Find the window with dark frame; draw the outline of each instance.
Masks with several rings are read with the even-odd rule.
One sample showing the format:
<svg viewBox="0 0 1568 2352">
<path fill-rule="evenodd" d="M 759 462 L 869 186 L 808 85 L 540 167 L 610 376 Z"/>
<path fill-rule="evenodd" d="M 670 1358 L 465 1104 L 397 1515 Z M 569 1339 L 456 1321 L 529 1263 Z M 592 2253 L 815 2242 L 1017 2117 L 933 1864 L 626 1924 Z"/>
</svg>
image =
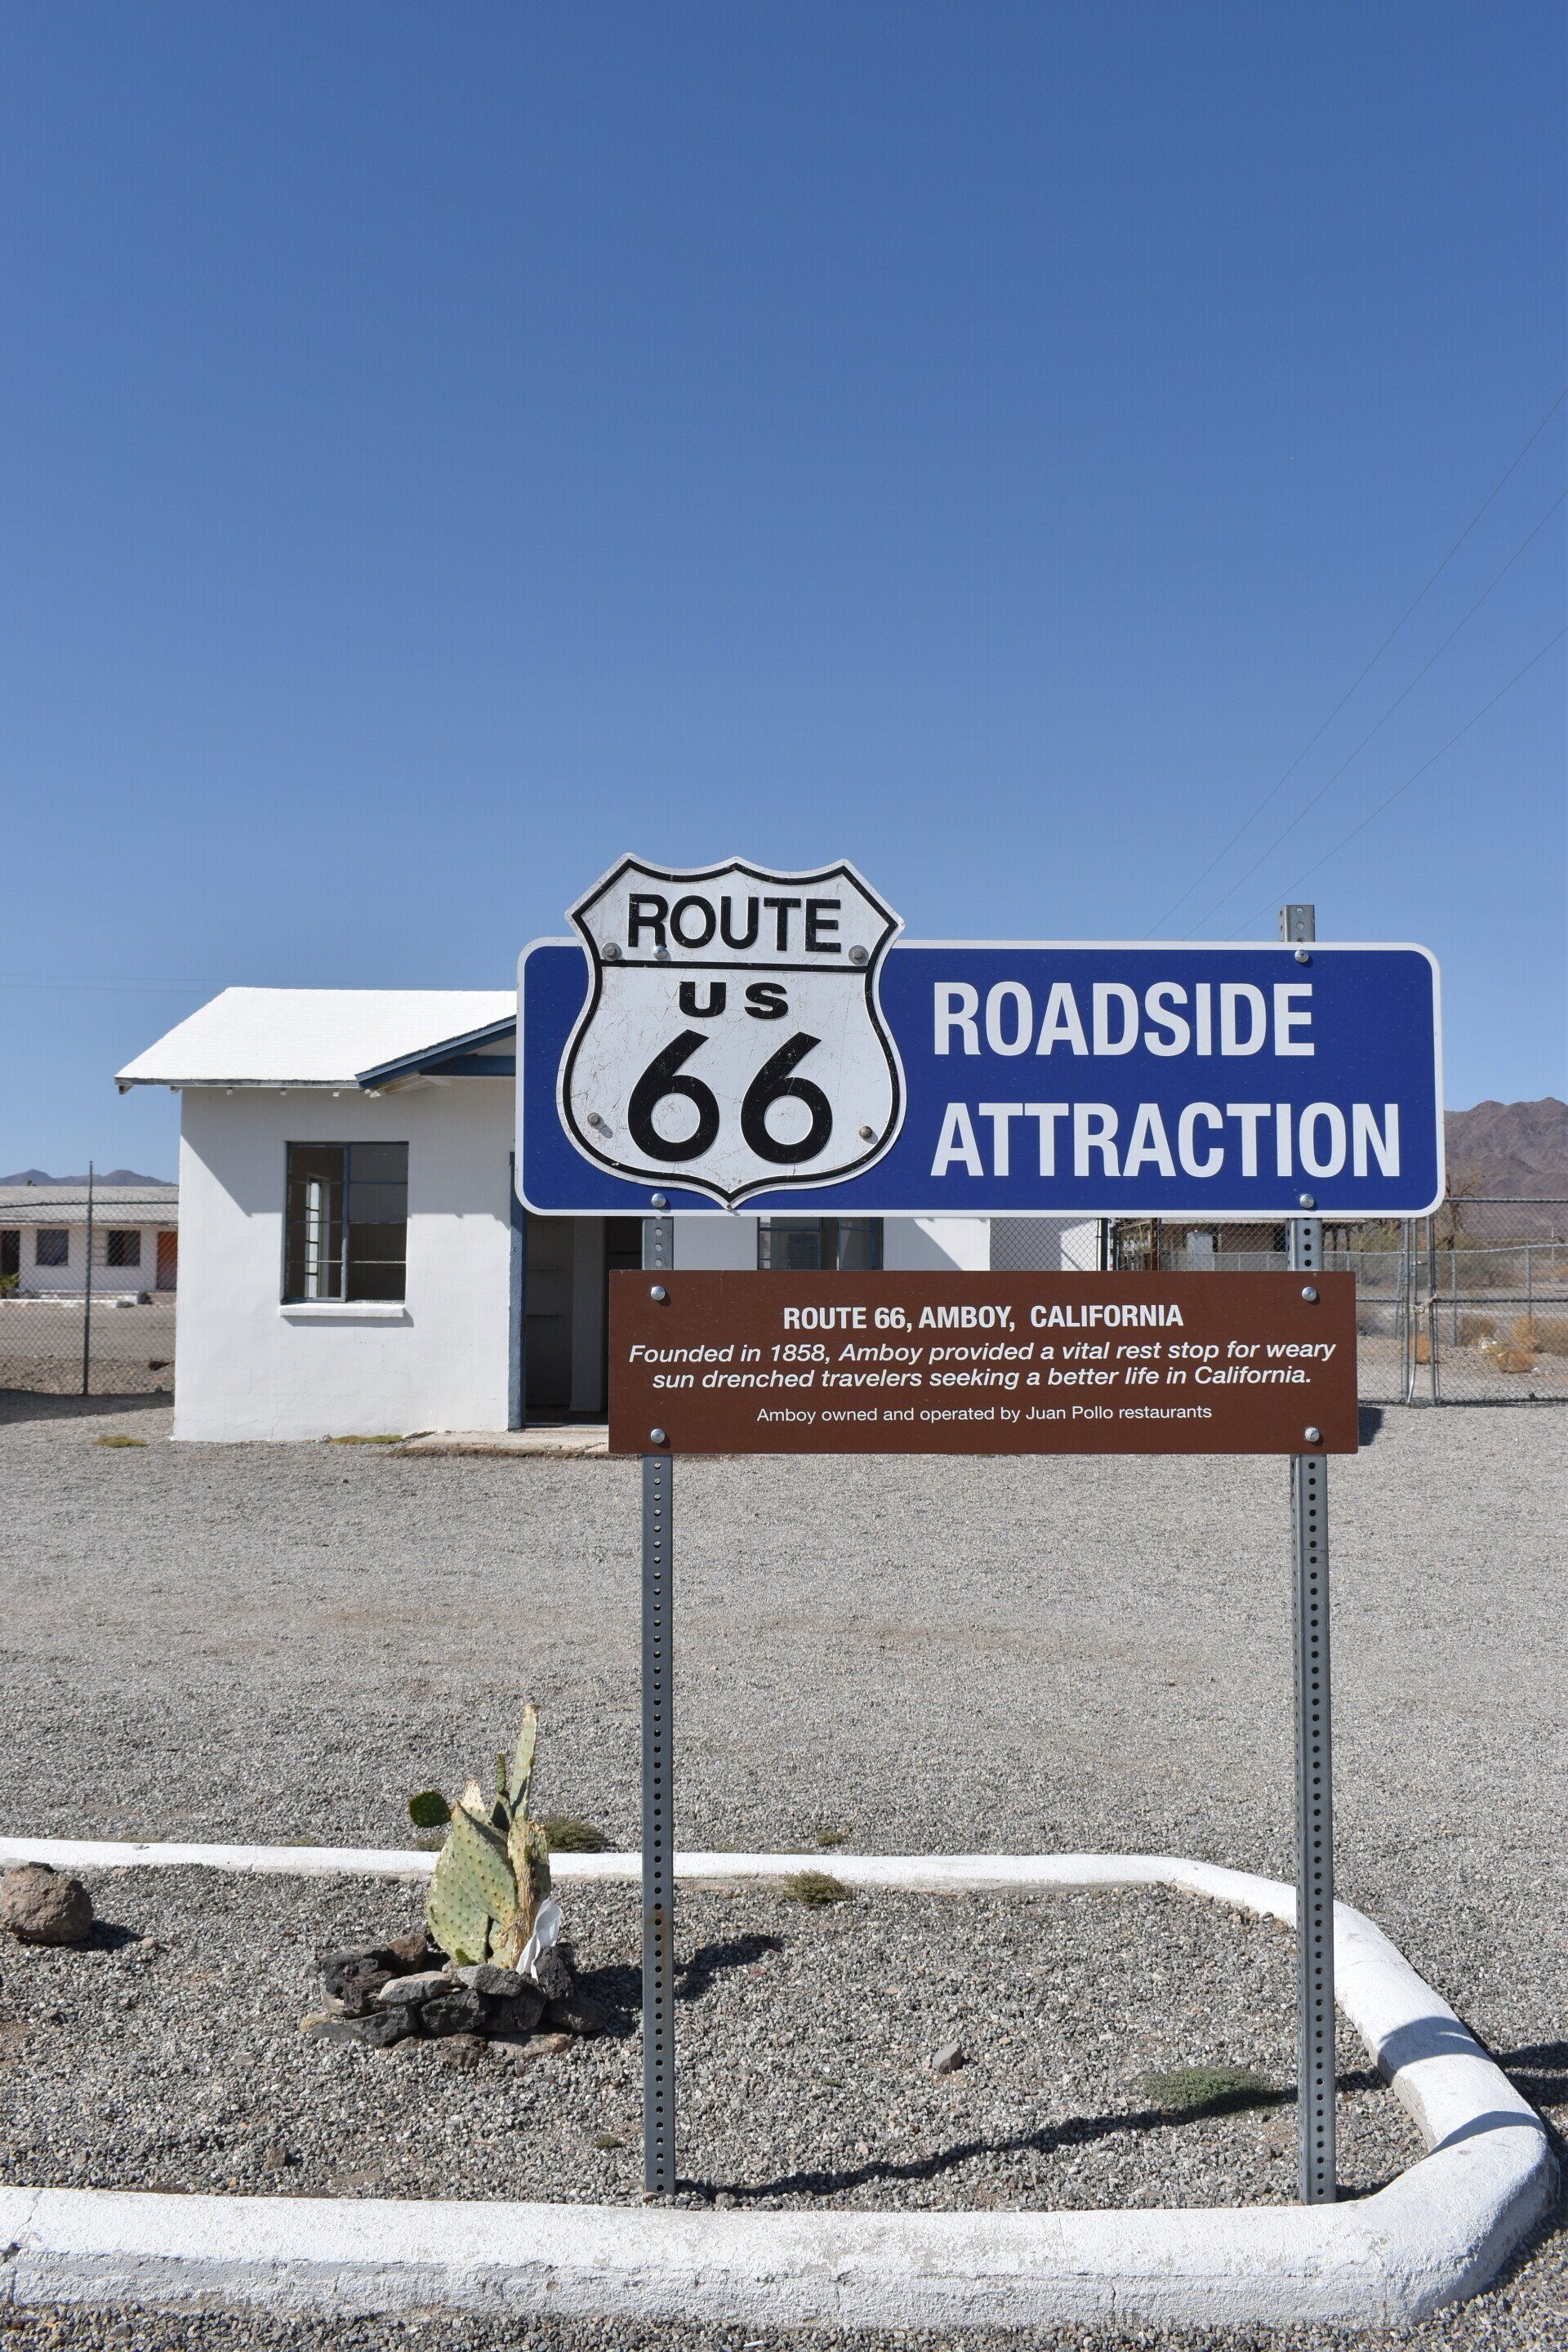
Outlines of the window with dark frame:
<svg viewBox="0 0 1568 2352">
<path fill-rule="evenodd" d="M 880 1219 L 802 1218 L 776 1217 L 759 1221 L 757 1265 L 760 1270 L 803 1271 L 880 1271 L 883 1264 L 883 1224 Z"/>
<path fill-rule="evenodd" d="M 37 1231 L 35 1257 L 37 1265 L 49 1267 L 63 1267 L 68 1265 L 69 1248 L 68 1229 L 40 1228 Z"/>
<path fill-rule="evenodd" d="M 108 1229 L 105 1238 L 105 1264 L 111 1268 L 132 1268 L 140 1266 L 142 1255 L 142 1234 L 137 1229 Z"/>
<path fill-rule="evenodd" d="M 402 1302 L 405 1296 L 408 1148 L 406 1143 L 289 1144 L 287 1160 L 284 1303 L 335 1302 Z"/>
</svg>

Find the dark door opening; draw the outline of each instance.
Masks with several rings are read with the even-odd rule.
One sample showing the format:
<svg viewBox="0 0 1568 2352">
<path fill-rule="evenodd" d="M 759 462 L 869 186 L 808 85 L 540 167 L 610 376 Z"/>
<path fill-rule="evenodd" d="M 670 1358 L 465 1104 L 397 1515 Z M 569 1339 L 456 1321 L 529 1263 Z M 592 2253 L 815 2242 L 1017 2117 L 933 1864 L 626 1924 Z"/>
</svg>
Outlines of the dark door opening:
<svg viewBox="0 0 1568 2352">
<path fill-rule="evenodd" d="M 526 1410 L 529 1416 L 560 1416 L 570 1410 L 572 1392 L 572 1300 L 575 1233 L 572 1220 L 530 1215 L 526 1221 Z"/>
</svg>

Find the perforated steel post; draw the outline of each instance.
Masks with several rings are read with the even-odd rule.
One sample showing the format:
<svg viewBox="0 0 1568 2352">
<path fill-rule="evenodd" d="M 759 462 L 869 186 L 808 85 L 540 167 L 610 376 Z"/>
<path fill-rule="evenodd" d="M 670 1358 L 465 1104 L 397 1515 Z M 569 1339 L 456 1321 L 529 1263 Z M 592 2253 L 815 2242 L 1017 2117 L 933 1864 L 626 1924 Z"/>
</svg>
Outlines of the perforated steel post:
<svg viewBox="0 0 1568 2352">
<path fill-rule="evenodd" d="M 1337 2194 L 1335 2084 L 1332 1773 L 1327 1459 L 1322 1454 L 1301 1453 L 1291 1459 L 1297 1824 L 1299 2193 L 1306 2205 L 1334 2201 Z M 1309 1276 L 1323 1270 L 1322 1222 L 1312 1214 L 1289 1222 L 1289 1255 L 1291 1269 Z M 1315 908 L 1298 905 L 1280 909 L 1280 934 L 1287 941 L 1310 941 L 1315 936 Z"/>
<path fill-rule="evenodd" d="M 648 1454 L 642 1460 L 642 1825 L 644 2117 L 645 2193 L 670 2197 L 676 2187 L 675 2025 L 673 1983 L 673 1464 L 668 1454 Z M 650 1274 L 669 1270 L 673 1256 L 673 1219 L 651 1216 L 643 1223 L 643 1266 Z"/>
</svg>

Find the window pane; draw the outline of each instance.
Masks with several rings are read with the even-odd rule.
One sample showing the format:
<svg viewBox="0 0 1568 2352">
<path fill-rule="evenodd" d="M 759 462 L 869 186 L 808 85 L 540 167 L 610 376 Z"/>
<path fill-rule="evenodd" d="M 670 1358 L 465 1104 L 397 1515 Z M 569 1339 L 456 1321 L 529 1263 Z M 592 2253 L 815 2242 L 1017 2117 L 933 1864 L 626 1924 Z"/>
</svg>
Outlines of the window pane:
<svg viewBox="0 0 1568 2352">
<path fill-rule="evenodd" d="M 408 1145 L 405 1143 L 350 1145 L 347 1155 L 347 1276 L 344 1294 L 349 1300 L 399 1301 L 405 1296 Z"/>
<path fill-rule="evenodd" d="M 36 1251 L 36 1262 L 38 1265 L 55 1267 L 67 1265 L 68 1262 L 68 1232 L 64 1229 L 39 1229 L 37 1235 Z"/>
<path fill-rule="evenodd" d="M 353 1182 L 366 1181 L 406 1184 L 408 1146 L 405 1143 L 374 1144 L 357 1143 L 351 1147 L 351 1178 Z"/>
<path fill-rule="evenodd" d="M 288 1145 L 285 1297 L 291 1302 L 343 1297 L 343 1204 L 346 1150 L 342 1145 Z"/>
<path fill-rule="evenodd" d="M 764 1270 L 819 1271 L 823 1263 L 821 1220 L 773 1218 L 759 1223 L 759 1267 Z"/>
<path fill-rule="evenodd" d="M 141 1234 L 139 1230 L 110 1229 L 106 1235 L 106 1264 L 110 1267 L 139 1267 L 141 1261 Z"/>
<path fill-rule="evenodd" d="M 840 1271 L 880 1271 L 882 1264 L 882 1223 L 880 1220 L 840 1220 L 837 1225 L 837 1263 Z"/>
</svg>

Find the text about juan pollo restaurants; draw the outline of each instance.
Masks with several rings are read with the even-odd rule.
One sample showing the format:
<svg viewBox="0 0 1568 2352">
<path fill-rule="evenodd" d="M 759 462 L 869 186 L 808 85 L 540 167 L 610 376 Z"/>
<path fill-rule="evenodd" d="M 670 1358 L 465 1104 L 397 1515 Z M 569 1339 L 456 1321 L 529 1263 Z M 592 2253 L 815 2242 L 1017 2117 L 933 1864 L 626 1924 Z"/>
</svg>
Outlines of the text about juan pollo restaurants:
<svg viewBox="0 0 1568 2352">
<path fill-rule="evenodd" d="M 1358 1444 L 1353 1278 L 1345 1274 L 757 1274 L 696 1271 L 615 1274 L 610 1279 L 610 1443 L 612 1453 L 1247 1453 L 1353 1452 Z"/>
</svg>

